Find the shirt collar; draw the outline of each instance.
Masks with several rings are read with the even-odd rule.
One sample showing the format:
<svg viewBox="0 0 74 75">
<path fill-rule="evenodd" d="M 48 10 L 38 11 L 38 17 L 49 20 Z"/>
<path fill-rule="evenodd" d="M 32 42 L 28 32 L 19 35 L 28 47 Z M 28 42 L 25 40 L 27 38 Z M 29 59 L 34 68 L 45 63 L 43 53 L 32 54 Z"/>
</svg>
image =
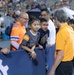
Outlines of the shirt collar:
<svg viewBox="0 0 74 75">
<path fill-rule="evenodd" d="M 60 28 L 61 29 L 65 28 L 65 27 L 69 25 L 67 23 L 63 23 Z"/>
<path fill-rule="evenodd" d="M 22 26 L 21 22 L 17 21 L 16 23 L 20 26 Z"/>
</svg>

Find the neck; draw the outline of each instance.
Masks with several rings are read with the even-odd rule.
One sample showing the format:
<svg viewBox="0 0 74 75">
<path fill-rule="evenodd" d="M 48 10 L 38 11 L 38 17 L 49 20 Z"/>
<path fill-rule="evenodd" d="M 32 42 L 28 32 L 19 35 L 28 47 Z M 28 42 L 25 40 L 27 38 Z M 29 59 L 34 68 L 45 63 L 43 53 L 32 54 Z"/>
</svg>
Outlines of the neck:
<svg viewBox="0 0 74 75">
<path fill-rule="evenodd" d="M 67 22 L 62 22 L 61 24 L 59 21 L 59 28 L 64 24 Z"/>
<path fill-rule="evenodd" d="M 35 35 L 37 34 L 38 33 L 32 30 L 29 31 L 34 35 Z"/>
</svg>

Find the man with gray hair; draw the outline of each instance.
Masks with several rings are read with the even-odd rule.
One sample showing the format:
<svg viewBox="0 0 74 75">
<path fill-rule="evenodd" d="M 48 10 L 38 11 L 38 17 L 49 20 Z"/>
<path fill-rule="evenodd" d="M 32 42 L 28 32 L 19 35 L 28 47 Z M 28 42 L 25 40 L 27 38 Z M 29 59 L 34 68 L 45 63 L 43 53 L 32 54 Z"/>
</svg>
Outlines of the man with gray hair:
<svg viewBox="0 0 74 75">
<path fill-rule="evenodd" d="M 63 10 L 57 10 L 54 15 L 55 19 L 56 22 L 59 28 L 60 28 L 57 34 L 56 39 L 56 48 L 55 57 L 55 61 L 53 65 L 49 74 L 47 75 L 54 75 L 54 74 L 56 70 L 56 75 L 72 75 L 73 69 L 73 63 L 72 62 L 74 54 L 74 46 L 73 48 L 74 44 L 74 32 L 72 28 L 73 27 L 71 27 L 67 24 L 67 20 L 68 18 L 64 12 Z"/>
</svg>

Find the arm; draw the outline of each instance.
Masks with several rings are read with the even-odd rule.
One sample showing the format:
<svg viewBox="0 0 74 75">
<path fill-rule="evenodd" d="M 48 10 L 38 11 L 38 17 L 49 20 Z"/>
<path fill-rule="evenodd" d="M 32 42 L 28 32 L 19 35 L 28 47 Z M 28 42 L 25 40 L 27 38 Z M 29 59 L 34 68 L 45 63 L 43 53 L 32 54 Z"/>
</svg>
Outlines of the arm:
<svg viewBox="0 0 74 75">
<path fill-rule="evenodd" d="M 19 44 L 17 42 L 13 41 L 11 41 L 11 45 L 17 49 L 19 48 Z"/>
<path fill-rule="evenodd" d="M 30 53 L 31 56 L 34 60 L 36 58 L 36 54 L 34 50 L 35 48 L 35 44 L 31 49 L 26 46 L 23 46 L 22 44 L 22 48 Z"/>
<path fill-rule="evenodd" d="M 5 54 L 9 54 L 10 51 L 6 48 L 2 48 L 4 49 L 0 48 L 0 52 L 1 52 Z"/>
<path fill-rule="evenodd" d="M 26 46 L 23 46 L 22 44 L 22 48 L 30 53 L 32 53 L 34 51 L 35 47 L 34 45 L 31 49 Z"/>
<path fill-rule="evenodd" d="M 12 31 L 10 37 L 10 42 L 12 46 L 16 49 L 20 48 L 19 47 L 19 43 L 18 43 L 20 40 L 20 35 L 19 37 L 20 32 L 19 29 L 18 24 L 14 23 L 16 24 L 13 24 Z"/>
<path fill-rule="evenodd" d="M 57 55 L 55 61 L 49 74 L 47 75 L 54 75 L 56 69 L 61 62 L 63 58 L 64 54 L 64 51 L 63 50 L 59 50 L 58 52 L 57 50 Z"/>
</svg>

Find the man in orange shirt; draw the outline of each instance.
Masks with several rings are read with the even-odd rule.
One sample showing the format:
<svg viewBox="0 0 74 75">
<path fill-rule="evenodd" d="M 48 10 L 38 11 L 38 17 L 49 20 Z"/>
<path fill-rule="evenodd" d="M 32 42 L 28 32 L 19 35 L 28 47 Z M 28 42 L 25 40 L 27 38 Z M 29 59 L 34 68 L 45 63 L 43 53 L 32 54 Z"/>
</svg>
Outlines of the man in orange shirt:
<svg viewBox="0 0 74 75">
<path fill-rule="evenodd" d="M 64 12 L 63 10 L 57 10 L 54 15 L 55 19 L 56 22 L 59 28 L 60 28 L 57 34 L 56 39 L 56 52 L 55 61 L 49 74 L 47 75 L 54 75 L 54 74 L 56 70 L 56 75 L 72 75 L 73 69 L 73 65 L 72 61 L 73 59 L 74 45 L 74 32 L 72 28 L 73 27 L 71 27 L 66 23 L 68 18 Z"/>
<path fill-rule="evenodd" d="M 24 12 L 22 12 L 19 17 L 18 20 L 13 26 L 11 34 L 10 39 L 11 48 L 9 49 L 13 50 L 17 50 L 19 47 L 19 46 L 21 43 L 23 39 L 23 37 L 26 32 L 25 26 L 27 22 L 29 19 L 28 14 Z"/>
</svg>

